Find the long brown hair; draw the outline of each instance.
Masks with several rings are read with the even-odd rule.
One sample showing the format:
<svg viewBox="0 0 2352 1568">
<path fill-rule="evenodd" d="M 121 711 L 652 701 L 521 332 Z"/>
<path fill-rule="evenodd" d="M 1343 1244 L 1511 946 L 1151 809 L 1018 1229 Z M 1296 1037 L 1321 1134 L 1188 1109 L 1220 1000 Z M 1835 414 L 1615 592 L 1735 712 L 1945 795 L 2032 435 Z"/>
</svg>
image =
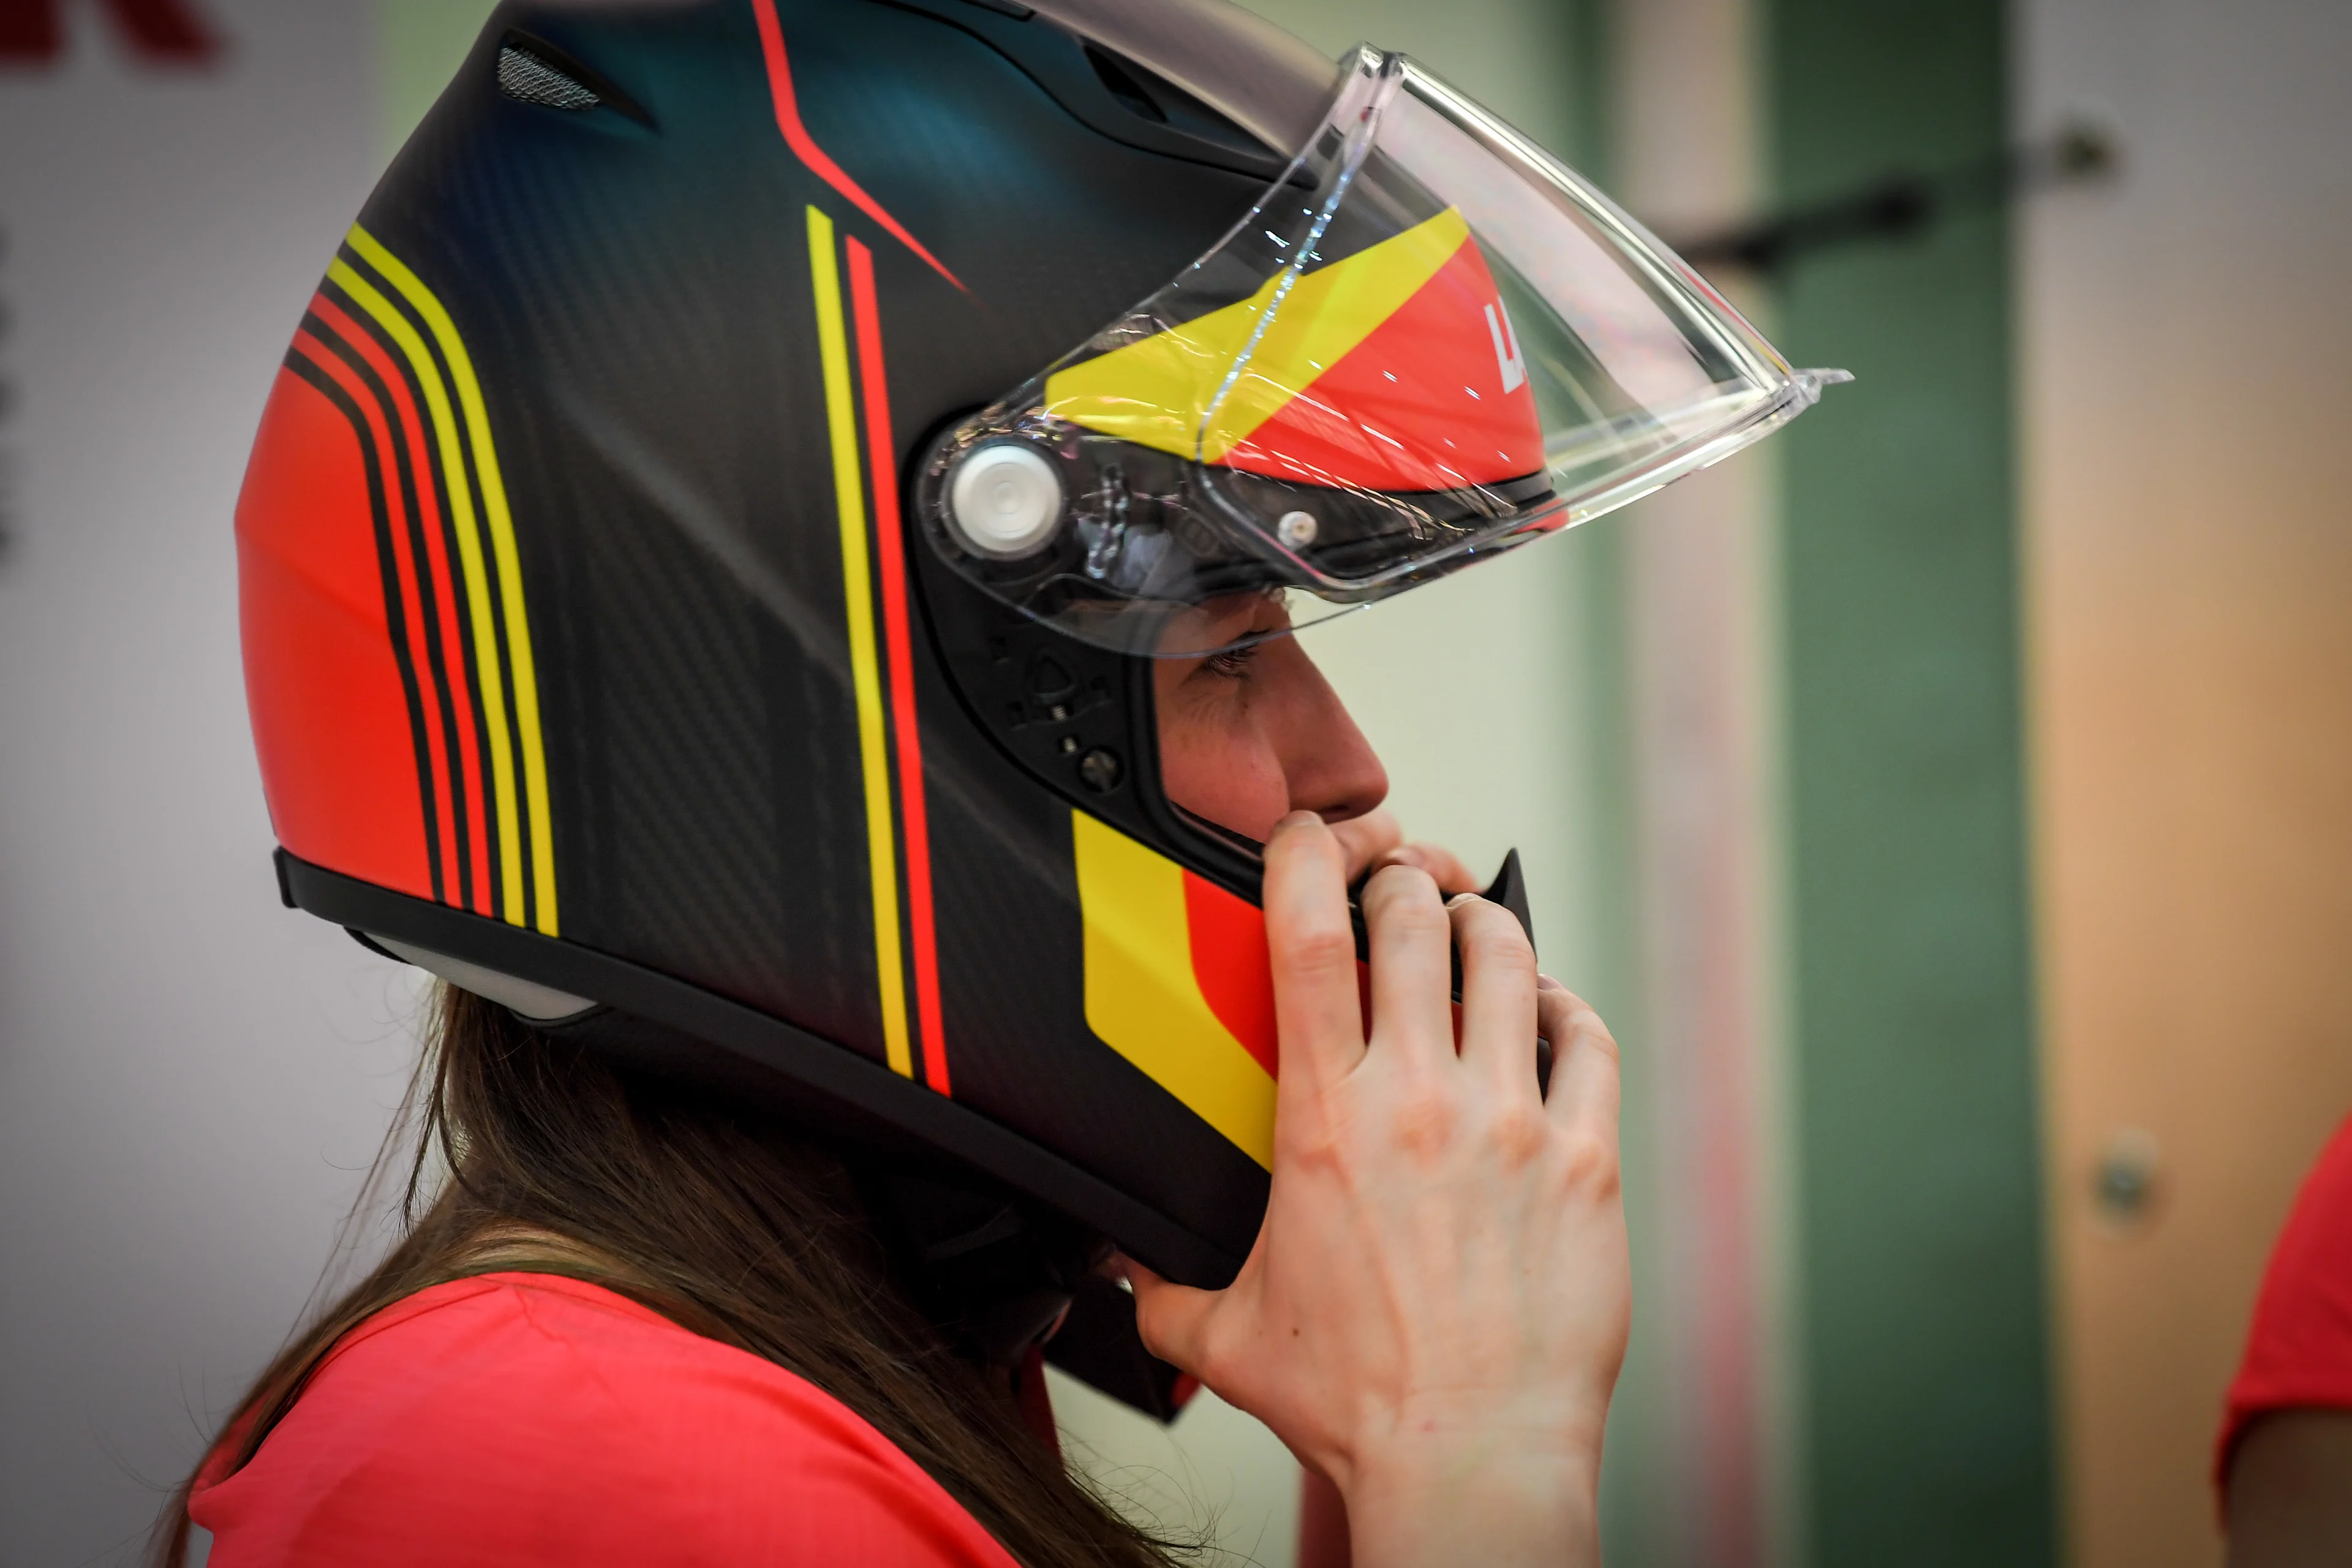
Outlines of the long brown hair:
<svg viewBox="0 0 2352 1568">
<path fill-rule="evenodd" d="M 834 1154 L 705 1096 L 624 1071 L 588 1051 L 524 1025 L 502 1007 L 443 984 L 404 1121 L 413 1132 L 400 1240 L 379 1265 L 294 1337 L 242 1399 L 222 1430 L 231 1469 L 249 1461 L 337 1341 L 374 1313 L 429 1286 L 485 1272 L 522 1269 L 583 1279 L 633 1298 L 688 1329 L 784 1366 L 843 1402 L 910 1457 L 1028 1568 L 1164 1563 L 1183 1543 L 1142 1533 L 1077 1481 L 1021 1422 L 1007 1384 L 955 1352 L 894 1283 L 848 1171 Z M 185 1560 L 191 1479 L 177 1489 L 158 1531 L 156 1562 L 175 1568 Z M 388 1171 L 403 1130 L 397 1123 L 377 1169 Z"/>
</svg>

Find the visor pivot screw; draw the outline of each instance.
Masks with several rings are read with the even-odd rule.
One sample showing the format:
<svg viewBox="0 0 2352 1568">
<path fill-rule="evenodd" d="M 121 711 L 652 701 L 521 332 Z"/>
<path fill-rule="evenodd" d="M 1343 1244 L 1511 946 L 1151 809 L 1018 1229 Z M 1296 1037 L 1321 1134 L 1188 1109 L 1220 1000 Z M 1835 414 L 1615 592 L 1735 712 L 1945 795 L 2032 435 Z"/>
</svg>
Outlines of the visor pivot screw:
<svg viewBox="0 0 2352 1568">
<path fill-rule="evenodd" d="M 1088 751 L 1079 759 L 1078 771 L 1082 783 L 1096 793 L 1108 793 L 1120 783 L 1122 769 L 1118 755 L 1108 749 L 1098 747 Z"/>
<path fill-rule="evenodd" d="M 1013 559 L 1032 554 L 1047 542 L 1059 521 L 1063 501 L 1062 483 L 1051 462 L 1033 447 L 1000 440 L 978 446 L 958 462 L 950 488 L 949 509 L 960 542 L 978 554 L 996 559 Z"/>
<path fill-rule="evenodd" d="M 1276 524 L 1277 537 L 1284 545 L 1292 549 L 1302 549 L 1312 544 L 1318 534 L 1319 525 L 1315 516 L 1309 512 L 1295 510 L 1283 514 Z"/>
</svg>

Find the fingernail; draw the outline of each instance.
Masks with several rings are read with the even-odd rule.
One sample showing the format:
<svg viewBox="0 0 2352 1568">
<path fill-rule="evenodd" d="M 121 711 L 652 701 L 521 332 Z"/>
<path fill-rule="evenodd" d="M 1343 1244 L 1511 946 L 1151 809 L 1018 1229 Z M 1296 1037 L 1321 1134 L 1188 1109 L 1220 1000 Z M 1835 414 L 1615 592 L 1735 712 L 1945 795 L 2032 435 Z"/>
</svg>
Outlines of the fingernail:
<svg viewBox="0 0 2352 1568">
<path fill-rule="evenodd" d="M 1548 973 L 1538 973 L 1537 979 L 1537 985 L 1539 990 L 1566 991 L 1567 989 L 1563 983 Z"/>
<path fill-rule="evenodd" d="M 1449 909 L 1456 908 L 1467 903 L 1479 900 L 1479 895 L 1474 892 L 1463 892 L 1453 896 L 1445 900 L 1445 907 Z"/>
<path fill-rule="evenodd" d="M 1310 823 L 1319 823 L 1321 819 L 1318 814 L 1311 811 L 1301 810 L 1289 813 L 1281 818 L 1276 825 L 1274 831 L 1278 833 Z"/>
</svg>

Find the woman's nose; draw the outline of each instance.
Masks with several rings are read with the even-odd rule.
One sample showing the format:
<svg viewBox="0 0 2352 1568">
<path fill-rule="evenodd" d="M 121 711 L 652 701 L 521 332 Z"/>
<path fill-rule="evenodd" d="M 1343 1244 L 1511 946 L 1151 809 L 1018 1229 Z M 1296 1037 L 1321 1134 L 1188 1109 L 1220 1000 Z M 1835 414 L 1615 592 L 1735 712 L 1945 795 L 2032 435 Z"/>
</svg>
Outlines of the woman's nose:
<svg viewBox="0 0 2352 1568">
<path fill-rule="evenodd" d="M 1313 810 L 1328 821 L 1345 821 L 1376 809 L 1386 797 L 1390 783 L 1379 757 L 1338 696 L 1300 650 L 1301 679 L 1295 683 L 1298 700 L 1276 732 L 1292 810 Z"/>
</svg>

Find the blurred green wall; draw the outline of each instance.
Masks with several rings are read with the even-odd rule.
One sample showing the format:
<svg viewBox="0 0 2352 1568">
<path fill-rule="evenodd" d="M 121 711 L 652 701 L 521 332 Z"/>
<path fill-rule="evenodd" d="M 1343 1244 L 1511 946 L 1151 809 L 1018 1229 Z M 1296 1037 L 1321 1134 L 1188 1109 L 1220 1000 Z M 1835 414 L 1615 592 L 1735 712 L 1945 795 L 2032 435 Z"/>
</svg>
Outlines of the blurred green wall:
<svg viewBox="0 0 2352 1568">
<path fill-rule="evenodd" d="M 1874 243 L 1795 264 L 1777 290 L 1780 345 L 1800 363 L 1845 366 L 1858 376 L 1781 437 L 1787 777 L 1806 1483 L 1813 1561 L 1826 1567 L 2048 1563 L 2055 1552 L 2020 715 L 2009 224 L 2003 213 L 1959 216 L 1916 239 Z M 1993 0 L 1769 0 L 1765 30 L 1774 183 L 1784 204 L 1851 189 L 1896 168 L 1940 169 L 1993 154 L 2008 137 L 2006 10 Z"/>
</svg>

